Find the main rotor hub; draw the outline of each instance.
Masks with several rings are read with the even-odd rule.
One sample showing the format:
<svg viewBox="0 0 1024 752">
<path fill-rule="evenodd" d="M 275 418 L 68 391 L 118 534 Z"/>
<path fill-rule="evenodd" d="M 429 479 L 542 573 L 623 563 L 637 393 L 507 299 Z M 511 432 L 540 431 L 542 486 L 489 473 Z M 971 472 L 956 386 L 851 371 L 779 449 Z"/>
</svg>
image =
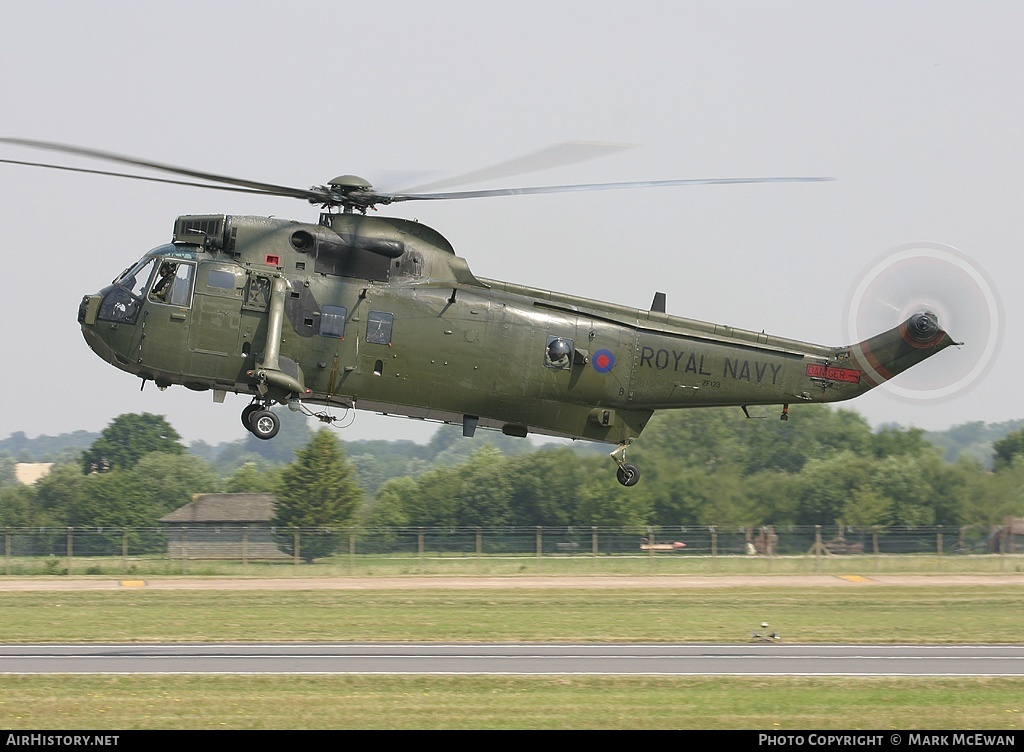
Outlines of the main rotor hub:
<svg viewBox="0 0 1024 752">
<path fill-rule="evenodd" d="M 372 190 L 372 185 L 368 181 L 358 176 L 346 174 L 334 178 L 327 183 L 332 188 L 345 191 L 358 190 Z"/>
</svg>

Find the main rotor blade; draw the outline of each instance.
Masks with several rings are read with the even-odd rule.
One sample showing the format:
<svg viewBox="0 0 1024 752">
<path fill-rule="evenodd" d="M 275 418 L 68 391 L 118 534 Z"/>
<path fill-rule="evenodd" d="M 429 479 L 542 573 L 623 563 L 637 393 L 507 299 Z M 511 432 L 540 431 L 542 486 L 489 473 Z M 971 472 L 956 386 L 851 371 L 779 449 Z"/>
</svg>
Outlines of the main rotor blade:
<svg viewBox="0 0 1024 752">
<path fill-rule="evenodd" d="M 389 203 L 393 202 L 417 200 L 437 200 L 555 193 L 569 192 L 699 185 L 727 184 L 768 183 L 820 182 L 836 180 L 831 177 L 749 177 L 739 178 L 678 179 L 674 180 L 622 182 L 531 187 L 415 194 L 392 194 L 388 196 Z"/>
<path fill-rule="evenodd" d="M 262 190 L 225 185 L 221 185 L 184 181 L 125 173 L 89 169 L 35 162 L 5 159 L 0 159 L 1 163 L 40 167 L 58 170 L 124 178 L 168 184 L 261 195 L 275 195 Z"/>
<path fill-rule="evenodd" d="M 602 157 L 632 148 L 632 145 L 600 142 L 562 142 L 519 157 L 466 173 L 395 191 L 398 194 L 414 194 L 471 183 L 511 177 L 552 168 L 565 166 Z"/>
<path fill-rule="evenodd" d="M 246 189 L 250 192 L 312 200 L 320 199 L 322 194 L 313 191 L 229 177 L 135 158 L 103 151 L 63 144 L 26 139 L 2 137 L 0 142 L 14 145 L 46 150 L 98 159 L 191 177 Z M 39 163 L 17 162 L 10 160 L 1 160 L 5 162 L 73 171 L 90 172 L 86 170 Z M 144 180 L 156 180 L 136 175 L 91 171 L 101 174 Z M 193 185 L 210 188 L 235 189 L 200 184 L 180 183 L 184 185 Z"/>
</svg>

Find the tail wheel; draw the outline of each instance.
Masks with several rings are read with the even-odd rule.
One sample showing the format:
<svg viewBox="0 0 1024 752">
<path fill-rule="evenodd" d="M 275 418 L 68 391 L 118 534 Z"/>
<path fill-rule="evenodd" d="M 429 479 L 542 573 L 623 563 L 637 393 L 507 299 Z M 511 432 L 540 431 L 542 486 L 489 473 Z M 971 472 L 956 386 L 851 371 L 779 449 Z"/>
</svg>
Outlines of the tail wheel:
<svg viewBox="0 0 1024 752">
<path fill-rule="evenodd" d="M 624 464 L 617 468 L 616 475 L 617 479 L 623 486 L 630 487 L 634 485 L 638 482 L 640 475 L 638 468 L 634 465 L 630 464 Z"/>
<path fill-rule="evenodd" d="M 268 440 L 274 438 L 280 430 L 280 420 L 277 415 L 269 410 L 263 409 L 259 409 L 251 414 L 249 428 L 253 435 L 262 440 Z"/>
</svg>

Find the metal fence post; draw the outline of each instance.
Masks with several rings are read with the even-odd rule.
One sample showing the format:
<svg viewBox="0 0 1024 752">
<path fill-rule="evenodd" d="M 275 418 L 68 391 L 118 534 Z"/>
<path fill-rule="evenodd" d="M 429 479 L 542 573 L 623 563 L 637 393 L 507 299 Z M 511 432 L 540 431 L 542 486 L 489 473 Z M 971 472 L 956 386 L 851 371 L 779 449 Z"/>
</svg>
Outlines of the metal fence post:
<svg viewBox="0 0 1024 752">
<path fill-rule="evenodd" d="M 70 576 L 72 568 L 73 544 L 73 528 L 69 526 L 67 529 L 66 548 L 66 565 L 65 574 Z"/>
<path fill-rule="evenodd" d="M 300 534 L 298 528 L 293 529 L 293 565 L 298 566 L 300 562 Z"/>
<path fill-rule="evenodd" d="M 423 527 L 418 528 L 417 542 L 418 564 L 418 568 L 422 574 L 423 568 L 424 546 L 424 538 Z"/>
<path fill-rule="evenodd" d="M 940 571 L 942 568 L 943 544 L 943 526 L 939 525 L 938 528 L 936 545 L 937 547 L 937 567 Z"/>
<path fill-rule="evenodd" d="M 5 575 L 11 575 L 11 557 L 12 541 L 10 528 L 9 527 L 5 529 Z"/>
<path fill-rule="evenodd" d="M 187 561 L 188 557 L 187 548 L 187 528 L 183 527 L 181 529 L 181 559 L 182 563 L 181 566 L 183 574 L 187 572 Z"/>
</svg>

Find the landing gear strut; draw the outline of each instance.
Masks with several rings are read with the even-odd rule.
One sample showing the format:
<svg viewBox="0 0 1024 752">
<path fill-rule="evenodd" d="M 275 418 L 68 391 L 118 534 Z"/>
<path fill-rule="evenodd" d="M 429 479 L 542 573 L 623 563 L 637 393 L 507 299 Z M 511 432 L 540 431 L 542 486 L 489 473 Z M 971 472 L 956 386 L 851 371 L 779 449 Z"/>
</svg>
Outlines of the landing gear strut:
<svg viewBox="0 0 1024 752">
<path fill-rule="evenodd" d="M 638 482 L 640 475 L 638 468 L 634 465 L 625 462 L 625 454 L 628 445 L 623 443 L 610 453 L 610 457 L 616 462 L 617 466 L 616 476 L 618 481 L 624 486 L 629 487 L 634 485 Z"/>
</svg>

